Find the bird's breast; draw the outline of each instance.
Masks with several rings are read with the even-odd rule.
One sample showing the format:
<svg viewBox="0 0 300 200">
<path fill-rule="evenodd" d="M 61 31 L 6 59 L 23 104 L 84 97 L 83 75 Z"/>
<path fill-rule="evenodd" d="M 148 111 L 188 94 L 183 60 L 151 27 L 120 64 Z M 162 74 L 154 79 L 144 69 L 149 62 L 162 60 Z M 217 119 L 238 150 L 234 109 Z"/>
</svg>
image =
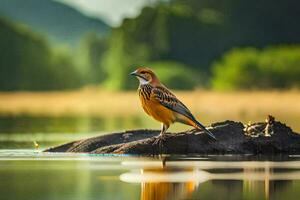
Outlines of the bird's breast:
<svg viewBox="0 0 300 200">
<path fill-rule="evenodd" d="M 151 97 L 151 93 L 152 89 L 151 86 L 144 86 L 139 88 L 139 97 L 143 108 L 146 113 L 151 116 L 158 121 L 162 122 L 162 123 L 170 125 L 171 124 L 175 121 L 176 117 L 174 112 L 171 110 L 167 108 Z"/>
</svg>

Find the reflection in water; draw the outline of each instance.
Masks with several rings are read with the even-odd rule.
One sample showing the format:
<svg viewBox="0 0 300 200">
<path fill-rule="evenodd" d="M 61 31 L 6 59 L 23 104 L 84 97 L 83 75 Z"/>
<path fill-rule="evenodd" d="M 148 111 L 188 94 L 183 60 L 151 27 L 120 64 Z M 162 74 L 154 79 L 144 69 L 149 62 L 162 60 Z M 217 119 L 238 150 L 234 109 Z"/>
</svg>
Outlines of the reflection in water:
<svg viewBox="0 0 300 200">
<path fill-rule="evenodd" d="M 173 169 L 161 168 L 159 169 L 144 169 L 139 173 L 128 173 L 121 175 L 121 180 L 125 181 L 130 182 L 141 180 L 141 200 L 161 200 L 159 199 L 167 200 L 171 200 L 182 199 L 187 197 L 191 195 L 193 191 L 198 187 L 199 181 L 194 179 L 194 175 L 198 172 L 191 169 Z"/>
<path fill-rule="evenodd" d="M 263 170 L 263 173 L 259 168 L 249 169 L 244 169 L 244 172 L 242 172 L 246 175 L 248 174 L 250 175 L 261 174 L 261 181 L 259 180 L 254 180 L 250 178 L 243 181 L 243 193 L 245 197 L 250 196 L 254 197 L 253 196 L 253 194 L 259 194 L 263 193 L 265 198 L 265 199 L 269 199 L 270 195 L 270 191 L 272 194 L 274 192 L 273 190 L 275 181 L 270 182 L 270 174 L 272 174 L 273 173 L 267 165 Z M 270 190 L 270 186 L 271 186 L 271 190 Z"/>
<path fill-rule="evenodd" d="M 0 150 L 0 199 L 11 200 L 25 199 L 36 200 L 48 200 L 53 199 L 70 200 L 81 200 L 85 199 L 96 200 L 158 200 L 182 199 L 191 200 L 207 199 L 228 200 L 260 200 L 264 199 L 285 200 L 298 200 L 300 195 L 300 157 L 290 157 L 280 161 L 276 157 L 276 162 L 266 161 L 248 161 L 256 158 L 244 156 L 241 161 L 232 157 L 222 156 L 222 159 L 213 157 L 198 158 L 171 158 L 163 165 L 159 159 L 144 157 L 125 157 L 78 154 L 58 154 L 40 153 L 32 151 L 17 150 Z"/>
<path fill-rule="evenodd" d="M 184 168 L 177 166 L 175 168 L 171 161 L 169 167 L 167 162 L 165 166 L 157 167 L 160 165 L 156 162 L 151 166 L 148 162 L 143 169 L 139 171 L 135 170 L 121 175 L 120 179 L 125 182 L 132 183 L 141 183 L 141 200 L 154 200 L 199 199 L 200 197 L 206 199 L 209 197 L 219 199 L 273 199 L 274 195 L 282 191 L 296 180 L 300 180 L 300 167 L 298 162 L 298 170 L 284 170 L 282 163 L 278 164 L 271 162 L 261 162 L 261 166 L 249 168 L 249 166 L 245 166 L 238 169 L 236 162 L 228 163 L 218 170 L 211 168 L 213 172 L 209 172 L 209 162 L 204 161 L 198 164 L 203 165 L 203 166 Z M 139 166 L 140 162 L 132 162 L 132 166 Z M 248 162 L 238 162 L 241 167 Z M 129 161 L 124 163 L 126 166 L 130 165 Z M 204 165 L 206 171 L 201 169 Z M 280 170 L 275 172 L 274 169 Z M 235 169 L 234 171 L 231 167 Z"/>
<path fill-rule="evenodd" d="M 155 200 L 166 199 L 171 200 L 182 199 L 192 193 L 196 188 L 195 184 L 191 182 L 183 183 L 168 183 L 164 182 L 160 183 L 149 183 L 145 182 L 147 183 L 142 183 L 141 192 L 141 200 Z"/>
</svg>

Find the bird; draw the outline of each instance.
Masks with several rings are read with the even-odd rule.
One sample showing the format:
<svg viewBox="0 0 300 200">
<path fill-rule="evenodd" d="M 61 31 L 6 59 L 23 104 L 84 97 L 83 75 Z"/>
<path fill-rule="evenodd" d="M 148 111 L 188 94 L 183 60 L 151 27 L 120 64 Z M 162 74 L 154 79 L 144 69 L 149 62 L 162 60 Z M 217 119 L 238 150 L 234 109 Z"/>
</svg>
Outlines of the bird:
<svg viewBox="0 0 300 200">
<path fill-rule="evenodd" d="M 139 97 L 143 110 L 150 116 L 161 123 L 161 131 L 155 142 L 156 143 L 159 141 L 164 140 L 164 135 L 171 124 L 177 122 L 192 126 L 198 130 L 202 130 L 212 138 L 212 139 L 217 140 L 215 136 L 208 130 L 198 121 L 196 119 L 191 112 L 167 87 L 162 84 L 154 72 L 150 68 L 144 67 L 139 67 L 134 71 L 130 74 L 134 76 L 139 80 L 139 84 L 138 91 Z"/>
</svg>

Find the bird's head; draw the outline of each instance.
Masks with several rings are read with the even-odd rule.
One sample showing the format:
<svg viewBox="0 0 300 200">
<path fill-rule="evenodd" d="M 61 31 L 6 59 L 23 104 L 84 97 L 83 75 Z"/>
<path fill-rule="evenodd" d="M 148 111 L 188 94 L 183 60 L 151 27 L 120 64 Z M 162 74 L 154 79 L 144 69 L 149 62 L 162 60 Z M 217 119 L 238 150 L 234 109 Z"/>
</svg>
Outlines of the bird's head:
<svg viewBox="0 0 300 200">
<path fill-rule="evenodd" d="M 149 84 L 156 85 L 160 84 L 160 83 L 157 77 L 154 72 L 150 69 L 145 67 L 141 67 L 131 73 L 130 74 L 134 76 L 136 76 L 142 86 L 144 84 Z"/>
</svg>

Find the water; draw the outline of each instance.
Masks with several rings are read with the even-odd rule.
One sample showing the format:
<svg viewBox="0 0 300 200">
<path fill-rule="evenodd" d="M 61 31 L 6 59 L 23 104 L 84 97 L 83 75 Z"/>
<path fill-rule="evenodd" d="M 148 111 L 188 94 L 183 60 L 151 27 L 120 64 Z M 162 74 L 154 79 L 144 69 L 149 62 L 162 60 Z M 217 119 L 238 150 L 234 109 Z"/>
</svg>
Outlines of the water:
<svg viewBox="0 0 300 200">
<path fill-rule="evenodd" d="M 70 141 L 98 135 L 109 132 L 122 131 L 125 129 L 133 129 L 146 127 L 139 117 L 131 117 L 127 119 L 120 117 L 102 118 L 104 117 L 82 116 L 59 116 L 55 117 L 22 115 L 12 116 L 0 115 L 0 149 L 7 148 L 9 149 L 14 148 L 33 148 L 33 142 L 38 142 L 42 148 L 56 145 Z M 157 122 L 158 129 L 160 126 Z"/>
<path fill-rule="evenodd" d="M 33 150 L 0 150 L 0 189 L 1 199 L 10 200 L 26 199 L 35 200 L 59 199 L 66 200 L 98 199 L 105 200 L 136 200 L 147 200 L 206 199 L 299 199 L 300 191 L 300 157 L 295 156 L 267 157 L 261 158 L 250 156 L 219 156 L 171 157 L 160 158 L 140 157 L 75 154 L 52 154 L 37 152 Z"/>
<path fill-rule="evenodd" d="M 21 199 L 40 200 L 56 199 L 63 200 L 81 200 L 85 199 L 92 200 L 164 200 L 229 199 L 237 200 L 244 199 L 299 199 L 300 193 L 300 156 L 281 155 L 277 156 L 230 155 L 222 156 L 191 156 L 135 157 L 131 156 L 51 153 L 43 153 L 42 150 L 50 146 L 59 144 L 69 141 L 99 135 L 102 131 L 119 130 L 126 128 L 137 128 L 145 125 L 138 119 L 130 119 L 124 120 L 116 119 L 111 121 L 99 118 L 63 117 L 56 118 L 21 116 L 17 117 L 0 117 L 0 200 L 17 200 Z M 34 149 L 34 142 L 38 142 L 40 149 Z"/>
</svg>

